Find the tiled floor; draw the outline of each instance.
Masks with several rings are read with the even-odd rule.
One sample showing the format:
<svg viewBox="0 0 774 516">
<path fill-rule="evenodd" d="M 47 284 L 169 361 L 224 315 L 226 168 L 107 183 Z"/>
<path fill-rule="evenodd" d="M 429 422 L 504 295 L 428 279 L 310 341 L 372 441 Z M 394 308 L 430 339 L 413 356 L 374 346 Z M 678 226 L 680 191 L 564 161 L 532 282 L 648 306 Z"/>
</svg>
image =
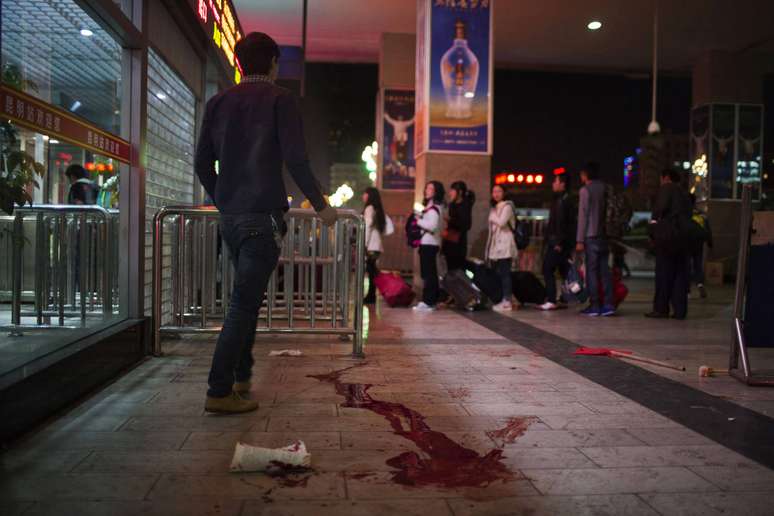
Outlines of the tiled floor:
<svg viewBox="0 0 774 516">
<path fill-rule="evenodd" d="M 579 375 L 456 312 L 415 314 L 406 310 L 384 310 L 370 315 L 370 333 L 364 362 L 349 357 L 350 345 L 318 338 L 261 338 L 257 343 L 254 396 L 262 402 L 259 412 L 242 416 L 210 416 L 201 411 L 213 341 L 210 337 L 166 342 L 166 357 L 151 359 L 91 399 L 1 456 L 0 515 L 46 515 L 214 514 L 233 515 L 536 515 L 771 514 L 774 472 L 677 423 Z M 312 471 L 274 479 L 263 474 L 230 474 L 227 468 L 237 439 L 260 446 L 279 446 L 302 438 L 312 452 Z M 633 317 L 603 322 L 604 345 L 621 342 L 632 348 L 648 340 L 677 348 L 665 332 L 652 326 L 625 333 L 625 326 L 643 324 Z M 521 311 L 512 316 L 584 340 L 576 315 L 566 312 L 549 314 Z M 300 348 L 305 356 L 294 358 L 268 358 L 269 349 Z M 688 346 L 704 330 L 681 330 Z M 369 390 L 351 384 L 374 384 Z"/>
</svg>

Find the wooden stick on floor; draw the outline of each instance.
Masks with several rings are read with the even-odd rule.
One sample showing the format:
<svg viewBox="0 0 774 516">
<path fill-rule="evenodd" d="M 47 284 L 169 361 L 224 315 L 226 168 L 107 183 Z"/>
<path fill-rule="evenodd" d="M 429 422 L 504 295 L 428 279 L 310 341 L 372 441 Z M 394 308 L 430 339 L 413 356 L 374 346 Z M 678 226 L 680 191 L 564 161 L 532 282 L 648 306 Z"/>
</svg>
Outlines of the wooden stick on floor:
<svg viewBox="0 0 774 516">
<path fill-rule="evenodd" d="M 683 366 L 677 366 L 664 362 L 632 354 L 626 354 L 611 350 L 610 355 L 614 357 L 627 359 L 667 368 L 683 372 L 687 369 Z"/>
</svg>

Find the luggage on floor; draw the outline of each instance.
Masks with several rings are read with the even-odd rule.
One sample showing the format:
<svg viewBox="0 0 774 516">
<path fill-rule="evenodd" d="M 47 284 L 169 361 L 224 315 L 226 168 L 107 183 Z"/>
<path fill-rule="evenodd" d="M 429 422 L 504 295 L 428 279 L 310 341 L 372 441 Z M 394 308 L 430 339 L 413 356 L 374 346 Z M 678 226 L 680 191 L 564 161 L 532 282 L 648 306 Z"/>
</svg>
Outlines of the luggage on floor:
<svg viewBox="0 0 774 516">
<path fill-rule="evenodd" d="M 442 288 L 453 298 L 456 307 L 463 310 L 474 310 L 482 304 L 482 294 L 475 286 L 463 270 L 454 270 L 447 273 L 442 282 Z"/>
<path fill-rule="evenodd" d="M 468 265 L 473 273 L 473 283 L 492 303 L 496 304 L 501 302 L 503 298 L 502 285 L 500 279 L 494 270 L 482 263 L 480 264 L 472 263 Z"/>
<path fill-rule="evenodd" d="M 533 273 L 526 271 L 516 271 L 512 273 L 512 285 L 514 295 L 520 304 L 541 304 L 545 301 L 546 295 L 546 291 L 544 286 L 540 281 Z"/>
<path fill-rule="evenodd" d="M 389 306 L 394 307 L 406 307 L 411 305 L 415 297 L 415 294 L 411 287 L 397 274 L 387 273 L 382 272 L 377 275 L 374 281 L 377 288 L 382 295 Z"/>
<path fill-rule="evenodd" d="M 618 268 L 613 268 L 611 272 L 613 283 L 613 305 L 616 309 L 625 300 L 628 295 L 628 289 L 622 280 L 622 271 Z M 600 281 L 600 298 L 603 304 L 605 304 L 604 295 L 604 290 Z"/>
<path fill-rule="evenodd" d="M 580 272 L 581 266 L 575 261 L 569 260 L 568 270 L 566 279 L 561 285 L 562 297 L 566 303 L 582 303 L 587 301 L 588 295 L 584 282 L 582 273 Z"/>
</svg>

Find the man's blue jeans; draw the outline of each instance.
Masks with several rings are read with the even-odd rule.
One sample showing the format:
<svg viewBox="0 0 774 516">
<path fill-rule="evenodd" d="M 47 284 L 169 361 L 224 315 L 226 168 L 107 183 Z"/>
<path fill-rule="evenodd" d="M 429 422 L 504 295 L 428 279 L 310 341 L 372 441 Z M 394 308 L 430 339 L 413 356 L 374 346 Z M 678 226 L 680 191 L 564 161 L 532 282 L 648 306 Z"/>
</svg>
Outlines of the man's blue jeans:
<svg viewBox="0 0 774 516">
<path fill-rule="evenodd" d="M 252 353 L 259 310 L 264 300 L 268 282 L 278 262 L 281 239 L 287 230 L 281 212 L 261 214 L 222 215 L 220 224 L 222 237 L 231 254 L 235 273 L 233 291 L 228 310 L 216 347 L 208 380 L 209 388 L 207 395 L 213 397 L 224 397 L 232 393 L 233 382 L 243 382 L 250 379 L 253 363 Z"/>
<path fill-rule="evenodd" d="M 603 304 L 613 306 L 613 293 L 612 276 L 609 264 L 609 248 L 607 238 L 586 238 L 585 247 L 586 269 L 586 280 L 590 301 L 590 305 L 594 308 L 601 308 Z M 603 283 L 604 301 L 600 300 L 599 291 L 599 280 Z"/>
</svg>

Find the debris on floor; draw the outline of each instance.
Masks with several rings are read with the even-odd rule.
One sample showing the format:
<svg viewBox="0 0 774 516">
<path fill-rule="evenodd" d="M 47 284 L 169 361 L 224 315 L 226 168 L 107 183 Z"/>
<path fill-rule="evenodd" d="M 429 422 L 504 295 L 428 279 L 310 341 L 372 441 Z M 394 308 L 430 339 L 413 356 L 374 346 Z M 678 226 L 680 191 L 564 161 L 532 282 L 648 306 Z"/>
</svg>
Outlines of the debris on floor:
<svg viewBox="0 0 774 516">
<path fill-rule="evenodd" d="M 617 350 L 609 348 L 592 348 L 581 346 L 575 350 L 574 354 L 579 355 L 606 356 L 631 360 L 684 372 L 687 369 L 683 366 L 677 366 L 664 362 L 634 354 L 631 351 Z"/>
<path fill-rule="evenodd" d="M 723 374 L 727 374 L 729 373 L 727 369 L 721 369 L 713 368 L 705 365 L 699 366 L 699 377 L 712 377 Z"/>
<path fill-rule="evenodd" d="M 251 472 L 262 471 L 270 473 L 274 470 L 289 470 L 310 468 L 311 462 L 311 455 L 308 451 L 303 441 L 297 441 L 292 444 L 282 448 L 275 449 L 252 446 L 241 442 L 237 442 L 234 455 L 230 467 L 230 472 Z"/>
<path fill-rule="evenodd" d="M 279 356 L 290 356 L 295 357 L 302 356 L 301 350 L 295 349 L 285 349 L 281 350 L 271 350 L 268 355 L 274 357 Z"/>
</svg>

